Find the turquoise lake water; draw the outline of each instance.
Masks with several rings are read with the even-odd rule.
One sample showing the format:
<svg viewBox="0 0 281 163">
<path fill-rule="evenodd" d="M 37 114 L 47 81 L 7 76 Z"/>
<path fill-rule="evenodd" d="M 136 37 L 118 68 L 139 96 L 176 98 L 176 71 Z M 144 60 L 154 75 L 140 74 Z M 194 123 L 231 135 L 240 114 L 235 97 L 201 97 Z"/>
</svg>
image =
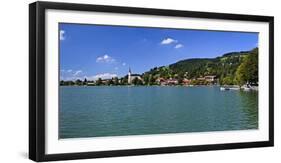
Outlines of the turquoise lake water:
<svg viewBox="0 0 281 163">
<path fill-rule="evenodd" d="M 234 90 L 230 91 L 220 91 L 219 87 L 214 86 L 212 87 L 203 86 L 197 87 L 182 87 L 168 86 L 164 87 L 156 86 L 141 86 L 137 87 L 117 86 L 77 87 L 73 86 L 60 86 L 59 138 L 74 138 L 93 137 L 154 134 L 197 132 L 235 130 L 258 129 L 258 92 L 253 91 L 247 92 Z"/>
</svg>

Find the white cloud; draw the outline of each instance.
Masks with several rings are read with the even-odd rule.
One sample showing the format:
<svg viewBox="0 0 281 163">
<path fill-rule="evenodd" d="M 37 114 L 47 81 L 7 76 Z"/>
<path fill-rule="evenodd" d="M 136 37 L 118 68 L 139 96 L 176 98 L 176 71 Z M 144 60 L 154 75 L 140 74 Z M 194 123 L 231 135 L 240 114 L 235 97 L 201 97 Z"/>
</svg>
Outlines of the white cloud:
<svg viewBox="0 0 281 163">
<path fill-rule="evenodd" d="M 65 31 L 64 30 L 60 30 L 60 40 L 65 40 Z"/>
<path fill-rule="evenodd" d="M 93 77 L 97 78 L 108 79 L 108 78 L 117 77 L 117 75 L 115 74 L 108 73 L 104 73 L 102 74 L 98 74 Z"/>
<path fill-rule="evenodd" d="M 82 70 L 78 70 L 74 72 L 73 76 L 77 76 L 82 73 Z"/>
<path fill-rule="evenodd" d="M 70 69 L 66 70 L 61 70 L 61 74 L 60 78 L 63 80 L 74 80 L 81 79 L 81 76 L 82 70 L 75 70 Z"/>
<path fill-rule="evenodd" d="M 101 63 L 111 63 L 115 62 L 115 59 L 106 54 L 102 56 L 97 58 L 96 61 L 96 62 Z"/>
<path fill-rule="evenodd" d="M 78 71 L 73 71 L 69 74 L 65 76 L 63 75 L 60 76 L 60 79 L 63 80 L 67 81 L 69 80 L 74 81 L 78 79 L 83 80 L 86 78 L 88 80 L 97 80 L 98 78 L 105 79 L 110 79 L 118 76 L 116 75 L 118 74 L 110 73 L 105 73 L 97 74 L 92 76 L 88 76 L 86 75 L 82 76 L 83 71 L 81 70 L 76 70 Z"/>
<path fill-rule="evenodd" d="M 60 78 L 61 80 L 70 81 L 74 81 L 80 79 L 78 80 L 82 80 L 85 78 L 80 77 L 68 76 L 61 76 Z"/>
<path fill-rule="evenodd" d="M 174 48 L 178 49 L 183 47 L 183 45 L 181 44 L 177 44 Z"/>
<path fill-rule="evenodd" d="M 98 78 L 105 79 L 110 79 L 114 77 L 117 77 L 117 74 L 107 73 L 101 73 L 103 74 L 99 74 L 92 76 L 85 76 L 85 78 L 87 78 L 89 80 L 97 80 Z"/>
<path fill-rule="evenodd" d="M 161 42 L 162 45 L 172 44 L 173 43 L 177 43 L 178 41 L 172 38 L 166 37 L 168 38 L 163 39 Z"/>
<path fill-rule="evenodd" d="M 126 63 L 124 62 L 121 64 L 124 66 L 126 66 Z"/>
</svg>

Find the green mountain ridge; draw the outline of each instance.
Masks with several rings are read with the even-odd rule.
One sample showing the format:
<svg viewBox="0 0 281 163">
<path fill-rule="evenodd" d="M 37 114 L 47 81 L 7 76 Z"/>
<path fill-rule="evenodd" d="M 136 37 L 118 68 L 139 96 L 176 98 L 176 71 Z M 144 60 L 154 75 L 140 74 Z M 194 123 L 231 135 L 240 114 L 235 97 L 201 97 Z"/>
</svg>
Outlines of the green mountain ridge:
<svg viewBox="0 0 281 163">
<path fill-rule="evenodd" d="M 175 78 L 180 80 L 184 78 L 193 79 L 210 75 L 214 75 L 219 79 L 221 84 L 225 80 L 232 80 L 225 83 L 226 84 L 235 84 L 236 80 L 237 80 L 238 74 L 237 70 L 241 64 L 247 60 L 246 62 L 250 62 L 244 67 L 251 71 L 256 71 L 256 72 L 253 72 L 251 78 L 247 77 L 243 80 L 247 80 L 253 83 L 257 83 L 257 79 L 253 79 L 252 80 L 254 74 L 257 78 L 257 66 L 258 48 L 255 48 L 249 51 L 244 51 L 227 53 L 215 58 L 194 58 L 182 60 L 167 66 L 156 67 L 142 74 L 143 78 L 144 78 L 145 82 L 150 82 L 155 80 L 158 78 L 162 78 L 166 79 L 171 78 Z M 246 73 L 248 72 L 243 72 Z"/>
</svg>

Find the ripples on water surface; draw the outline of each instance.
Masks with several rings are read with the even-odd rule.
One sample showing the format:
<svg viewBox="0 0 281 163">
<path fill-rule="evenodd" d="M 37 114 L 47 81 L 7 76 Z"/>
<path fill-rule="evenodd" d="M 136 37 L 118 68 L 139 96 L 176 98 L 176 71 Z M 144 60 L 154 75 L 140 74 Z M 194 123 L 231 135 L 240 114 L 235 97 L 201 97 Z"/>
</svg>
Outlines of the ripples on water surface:
<svg viewBox="0 0 281 163">
<path fill-rule="evenodd" d="M 61 138 L 99 137 L 104 136 L 139 135 L 153 134 L 174 133 L 195 132 L 214 131 L 237 130 L 254 129 L 258 129 L 258 92 L 228 91 L 220 91 L 219 87 L 161 87 L 157 86 L 143 87 L 110 86 L 86 87 L 79 87 L 61 86 L 60 91 L 59 137 Z"/>
</svg>

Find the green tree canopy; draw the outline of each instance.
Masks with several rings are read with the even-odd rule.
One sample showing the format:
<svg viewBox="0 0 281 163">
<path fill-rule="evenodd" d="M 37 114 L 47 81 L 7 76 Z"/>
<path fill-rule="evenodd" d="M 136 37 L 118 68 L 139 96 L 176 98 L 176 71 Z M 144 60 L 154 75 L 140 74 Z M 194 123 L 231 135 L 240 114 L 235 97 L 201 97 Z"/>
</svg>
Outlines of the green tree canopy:
<svg viewBox="0 0 281 163">
<path fill-rule="evenodd" d="M 242 85 L 248 82 L 251 84 L 257 84 L 258 82 L 258 49 L 254 49 L 250 54 L 245 57 L 240 65 L 237 69 L 236 73 L 235 74 L 235 79 L 237 83 L 237 84 Z"/>
</svg>

